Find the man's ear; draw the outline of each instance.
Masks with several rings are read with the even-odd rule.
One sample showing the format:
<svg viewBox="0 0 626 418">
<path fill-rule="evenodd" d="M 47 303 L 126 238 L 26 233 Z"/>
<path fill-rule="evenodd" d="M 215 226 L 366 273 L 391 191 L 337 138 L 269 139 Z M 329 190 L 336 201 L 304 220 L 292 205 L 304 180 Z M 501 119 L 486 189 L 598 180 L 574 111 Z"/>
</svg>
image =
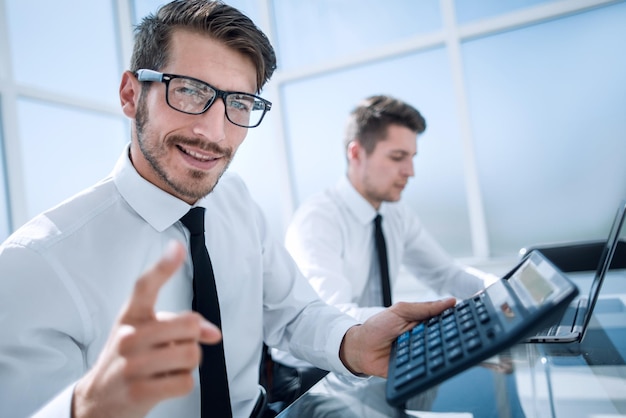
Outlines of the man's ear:
<svg viewBox="0 0 626 418">
<path fill-rule="evenodd" d="M 347 157 L 348 161 L 356 161 L 360 160 L 360 156 L 363 149 L 361 145 L 357 139 L 350 141 L 347 148 Z"/>
<path fill-rule="evenodd" d="M 125 71 L 122 76 L 119 91 L 121 106 L 123 112 L 128 118 L 134 119 L 136 114 L 137 106 L 141 91 L 141 84 L 137 79 L 134 74 L 129 71 Z"/>
</svg>

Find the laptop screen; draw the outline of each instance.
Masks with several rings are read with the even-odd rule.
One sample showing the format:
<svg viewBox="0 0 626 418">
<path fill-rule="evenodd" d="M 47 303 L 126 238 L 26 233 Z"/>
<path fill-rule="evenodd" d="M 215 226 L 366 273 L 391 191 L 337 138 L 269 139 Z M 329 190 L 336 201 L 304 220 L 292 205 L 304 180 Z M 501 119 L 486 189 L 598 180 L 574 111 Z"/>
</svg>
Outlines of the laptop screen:
<svg viewBox="0 0 626 418">
<path fill-rule="evenodd" d="M 599 295 L 599 289 L 606 274 L 609 268 L 619 241 L 620 234 L 626 213 L 626 200 L 622 200 L 618 209 L 605 246 L 603 249 L 595 276 L 590 288 L 589 295 L 585 312 L 584 322 L 582 327 L 583 333 L 581 341 L 586 331 Z"/>
</svg>

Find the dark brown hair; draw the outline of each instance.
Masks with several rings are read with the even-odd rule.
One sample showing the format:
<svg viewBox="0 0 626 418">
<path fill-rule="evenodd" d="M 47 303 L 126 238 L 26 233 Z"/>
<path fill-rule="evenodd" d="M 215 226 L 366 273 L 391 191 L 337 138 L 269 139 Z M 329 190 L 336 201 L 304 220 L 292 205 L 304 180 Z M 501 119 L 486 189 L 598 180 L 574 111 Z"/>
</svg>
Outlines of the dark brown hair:
<svg viewBox="0 0 626 418">
<path fill-rule="evenodd" d="M 365 150 L 368 155 L 372 153 L 377 143 L 385 138 L 387 131 L 388 125 L 398 125 L 409 129 L 417 134 L 421 134 L 426 128 L 426 124 L 425 120 L 418 110 L 412 106 L 402 101 L 389 96 L 381 95 L 377 95 L 369 97 L 359 104 L 351 113 L 348 120 L 344 142 L 346 150 L 350 142 L 357 140 Z"/>
<path fill-rule="evenodd" d="M 156 14 L 151 14 L 145 17 L 135 29 L 135 43 L 131 60 L 131 72 L 144 68 L 158 71 L 168 63 L 170 44 L 173 30 L 180 28 L 195 31 L 208 35 L 250 58 L 257 70 L 257 94 L 272 75 L 276 67 L 276 58 L 274 50 L 265 34 L 246 16 L 238 10 L 219 1 L 203 0 L 175 0 L 161 7 Z"/>
</svg>

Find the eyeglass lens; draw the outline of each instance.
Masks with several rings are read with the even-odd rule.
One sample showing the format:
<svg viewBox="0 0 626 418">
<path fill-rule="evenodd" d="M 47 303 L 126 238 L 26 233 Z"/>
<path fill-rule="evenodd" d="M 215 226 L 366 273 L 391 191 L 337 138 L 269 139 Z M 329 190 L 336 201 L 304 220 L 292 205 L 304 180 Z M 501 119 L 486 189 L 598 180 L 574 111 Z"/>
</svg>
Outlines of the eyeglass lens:
<svg viewBox="0 0 626 418">
<path fill-rule="evenodd" d="M 204 113 L 213 103 L 216 98 L 217 92 L 207 84 L 195 80 L 182 77 L 171 78 L 168 84 L 168 104 L 177 110 L 187 113 L 196 114 Z M 227 118 L 234 124 L 246 127 L 253 127 L 259 124 L 264 115 L 266 109 L 265 104 L 255 96 L 243 93 L 229 93 L 224 96 L 225 109 Z"/>
</svg>

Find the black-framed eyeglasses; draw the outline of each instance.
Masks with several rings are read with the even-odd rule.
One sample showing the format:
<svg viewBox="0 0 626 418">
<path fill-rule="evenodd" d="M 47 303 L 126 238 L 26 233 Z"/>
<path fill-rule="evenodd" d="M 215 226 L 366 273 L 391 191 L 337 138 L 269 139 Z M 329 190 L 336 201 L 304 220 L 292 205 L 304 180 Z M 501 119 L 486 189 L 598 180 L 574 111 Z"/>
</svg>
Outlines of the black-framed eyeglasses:
<svg viewBox="0 0 626 418">
<path fill-rule="evenodd" d="M 267 111 L 271 109 L 272 103 L 258 96 L 249 93 L 222 91 L 201 80 L 191 77 L 179 75 L 162 73 L 147 69 L 141 69 L 136 72 L 137 80 L 144 82 L 163 82 L 166 86 L 166 102 L 172 108 L 186 114 L 198 115 L 207 111 L 219 96 L 225 104 L 225 113 L 228 120 L 239 127 L 252 128 L 257 127 L 261 122 Z"/>
</svg>

